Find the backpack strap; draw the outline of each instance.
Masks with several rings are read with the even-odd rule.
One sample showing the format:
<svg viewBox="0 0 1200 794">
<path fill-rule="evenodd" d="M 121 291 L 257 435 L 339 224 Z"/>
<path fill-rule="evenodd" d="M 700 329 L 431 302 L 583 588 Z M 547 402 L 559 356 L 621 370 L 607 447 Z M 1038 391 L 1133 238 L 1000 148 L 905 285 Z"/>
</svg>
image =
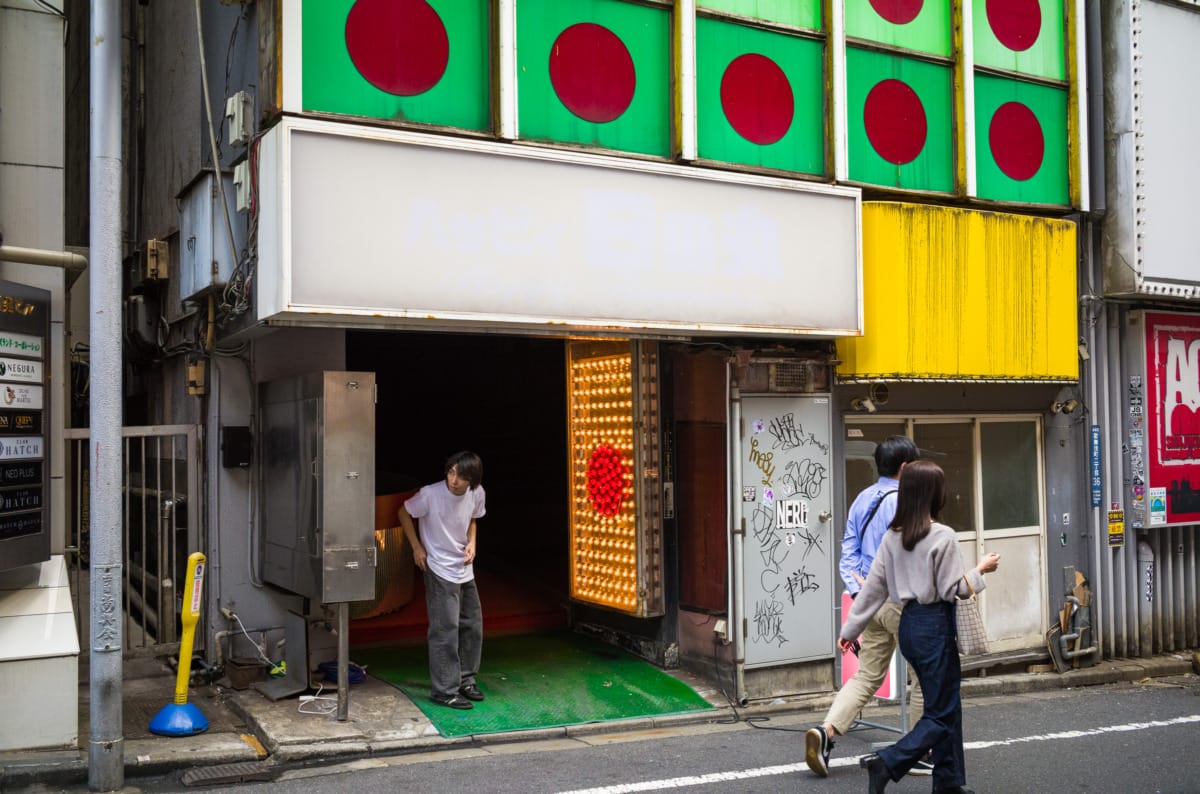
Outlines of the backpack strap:
<svg viewBox="0 0 1200 794">
<path fill-rule="evenodd" d="M 862 524 L 859 531 L 859 538 L 860 548 L 865 531 L 881 505 L 882 501 L 888 496 L 897 492 L 898 489 L 891 489 L 880 494 L 866 518 Z"/>
</svg>

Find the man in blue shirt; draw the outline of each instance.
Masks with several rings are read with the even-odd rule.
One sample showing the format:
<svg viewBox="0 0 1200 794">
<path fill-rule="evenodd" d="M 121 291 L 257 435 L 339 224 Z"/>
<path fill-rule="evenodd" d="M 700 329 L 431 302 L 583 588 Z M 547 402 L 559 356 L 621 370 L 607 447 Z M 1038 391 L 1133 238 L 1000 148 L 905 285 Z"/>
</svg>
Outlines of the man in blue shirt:
<svg viewBox="0 0 1200 794">
<path fill-rule="evenodd" d="M 898 478 L 904 466 L 919 457 L 918 447 L 907 436 L 893 435 L 877 445 L 874 454 L 879 480 L 859 493 L 849 510 L 839 566 L 840 575 L 852 599 L 861 590 L 881 541 L 896 512 Z M 809 729 L 805 734 L 806 763 L 813 772 L 823 777 L 828 776 L 828 762 L 835 735 L 843 735 L 883 682 L 896 646 L 901 607 L 889 601 L 872 618 L 861 636 L 857 671 L 838 693 L 821 726 Z M 922 760 L 909 774 L 930 774 L 932 767 Z M 921 698 L 919 687 L 913 686 L 912 708 L 920 710 Z"/>
</svg>

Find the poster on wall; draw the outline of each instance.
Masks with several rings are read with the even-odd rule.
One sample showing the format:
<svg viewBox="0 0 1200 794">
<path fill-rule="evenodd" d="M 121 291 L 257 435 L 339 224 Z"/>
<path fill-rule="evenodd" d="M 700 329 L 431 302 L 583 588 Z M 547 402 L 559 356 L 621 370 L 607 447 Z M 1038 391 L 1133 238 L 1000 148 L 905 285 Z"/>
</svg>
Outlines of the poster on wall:
<svg viewBox="0 0 1200 794">
<path fill-rule="evenodd" d="M 1146 313 L 1145 333 L 1147 379 L 1145 409 L 1148 438 L 1148 491 L 1151 496 L 1150 525 L 1167 526 L 1200 522 L 1200 315 L 1157 313 Z"/>
</svg>

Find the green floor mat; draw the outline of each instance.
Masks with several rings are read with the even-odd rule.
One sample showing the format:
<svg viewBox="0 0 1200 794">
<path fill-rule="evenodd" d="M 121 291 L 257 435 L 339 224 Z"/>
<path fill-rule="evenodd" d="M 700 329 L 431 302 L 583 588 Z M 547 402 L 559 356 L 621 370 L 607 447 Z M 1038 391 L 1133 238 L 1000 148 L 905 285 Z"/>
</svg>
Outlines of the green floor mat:
<svg viewBox="0 0 1200 794">
<path fill-rule="evenodd" d="M 566 632 L 548 634 L 490 637 L 484 640 L 482 668 L 476 682 L 487 698 L 468 711 L 460 711 L 431 703 L 426 646 L 356 649 L 351 653 L 355 663 L 366 666 L 368 673 L 399 688 L 419 707 L 443 736 L 452 737 L 484 733 L 532 729 L 708 709 L 713 707 L 686 684 L 638 658 L 591 638 Z"/>
</svg>

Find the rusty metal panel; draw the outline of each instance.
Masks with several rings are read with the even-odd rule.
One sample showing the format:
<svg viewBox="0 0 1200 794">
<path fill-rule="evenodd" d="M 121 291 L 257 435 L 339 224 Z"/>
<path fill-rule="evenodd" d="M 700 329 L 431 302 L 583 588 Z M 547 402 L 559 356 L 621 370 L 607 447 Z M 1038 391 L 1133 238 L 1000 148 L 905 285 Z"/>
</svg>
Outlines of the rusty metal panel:
<svg viewBox="0 0 1200 794">
<path fill-rule="evenodd" d="M 923 205 L 881 202 L 863 204 L 864 336 L 838 341 L 839 376 L 845 379 L 1037 380 L 1070 382 L 1078 378 L 1076 295 L 1076 225 L 1070 221 Z"/>
</svg>

